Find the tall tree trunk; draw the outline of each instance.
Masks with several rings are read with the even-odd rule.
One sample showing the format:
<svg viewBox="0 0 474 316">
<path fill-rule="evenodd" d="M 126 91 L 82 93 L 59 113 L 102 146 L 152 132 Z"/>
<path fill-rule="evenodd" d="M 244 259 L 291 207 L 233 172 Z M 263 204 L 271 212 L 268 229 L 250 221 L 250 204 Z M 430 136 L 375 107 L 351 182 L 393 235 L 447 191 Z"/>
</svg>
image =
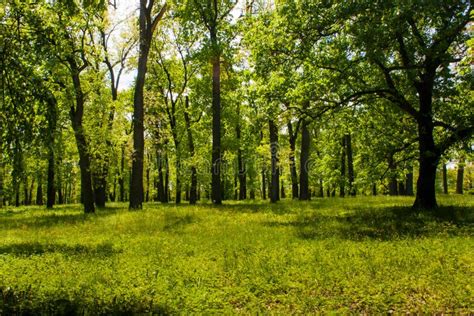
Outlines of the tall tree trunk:
<svg viewBox="0 0 474 316">
<path fill-rule="evenodd" d="M 266 176 L 264 168 L 261 171 L 262 187 L 262 198 L 264 201 L 267 197 L 266 196 Z"/>
<path fill-rule="evenodd" d="M 93 173 L 94 199 L 95 203 L 98 208 L 105 208 L 106 200 L 107 199 L 106 194 L 106 184 L 107 186 L 106 179 L 106 175 L 104 170 L 100 170 L 98 171 Z"/>
<path fill-rule="evenodd" d="M 269 123 L 270 149 L 271 151 L 271 177 L 270 200 L 272 204 L 280 200 L 279 193 L 279 179 L 280 173 L 279 169 L 278 146 L 278 128 L 274 121 L 270 118 Z"/>
<path fill-rule="evenodd" d="M 171 200 L 171 193 L 169 189 L 169 180 L 170 176 L 169 167 L 169 161 L 167 153 L 165 153 L 165 162 L 164 160 L 165 166 L 165 172 L 164 191 L 164 197 L 163 202 L 166 203 Z"/>
<path fill-rule="evenodd" d="M 47 120 L 48 124 L 47 147 L 48 167 L 47 172 L 46 207 L 49 209 L 53 208 L 55 201 L 55 153 L 54 149 L 57 124 L 57 114 L 58 110 L 57 105 L 57 101 L 53 94 L 48 91 L 46 100 L 47 104 Z"/>
<path fill-rule="evenodd" d="M 215 51 L 212 60 L 212 139 L 212 187 L 211 196 L 213 204 L 222 204 L 221 172 L 221 99 L 220 90 L 221 86 L 220 81 L 220 53 L 218 52 L 217 31 L 214 27 L 211 31 L 211 42 Z"/>
<path fill-rule="evenodd" d="M 376 183 L 373 183 L 372 188 L 372 195 L 375 196 L 377 195 L 377 187 Z"/>
<path fill-rule="evenodd" d="M 342 144 L 340 158 L 341 156 L 340 167 L 341 176 L 340 183 L 340 197 L 344 197 L 345 195 L 345 188 L 346 168 L 346 154 L 345 137 L 343 137 L 342 140 Z"/>
<path fill-rule="evenodd" d="M 345 141 L 347 160 L 347 169 L 348 167 L 347 173 L 349 185 L 349 193 L 352 197 L 356 195 L 356 190 L 354 186 L 354 182 L 355 178 L 354 171 L 353 158 L 352 141 L 351 134 L 347 134 L 343 137 L 345 137 Z"/>
<path fill-rule="evenodd" d="M 245 164 L 243 160 L 243 155 L 241 133 L 240 107 L 240 102 L 237 106 L 237 115 L 238 119 L 236 127 L 236 137 L 238 141 L 239 146 L 237 154 L 238 173 L 239 187 L 239 191 L 238 200 L 245 200 L 247 197 L 247 193 L 246 172 L 246 168 Z"/>
<path fill-rule="evenodd" d="M 85 213 L 91 213 L 95 212 L 94 199 L 91 174 L 90 155 L 88 149 L 88 145 L 82 124 L 83 118 L 85 101 L 80 80 L 80 70 L 72 56 L 68 61 L 70 66 L 75 95 L 75 107 L 71 105 L 70 112 L 70 116 L 79 155 L 79 162 L 81 177 L 81 195 Z"/>
<path fill-rule="evenodd" d="M 188 143 L 188 150 L 192 160 L 194 160 L 195 151 L 193 137 L 191 127 L 191 121 L 189 115 L 189 98 L 187 95 L 185 98 L 185 108 L 184 115 L 186 127 Z M 191 175 L 190 179 L 191 181 L 189 193 L 189 204 L 195 204 L 197 200 L 197 170 L 193 162 L 191 166 Z"/>
<path fill-rule="evenodd" d="M 463 194 L 464 178 L 464 159 L 461 159 L 458 163 L 457 175 L 456 184 L 456 193 L 459 194 Z"/>
<path fill-rule="evenodd" d="M 281 180 L 281 184 L 280 189 L 281 187 L 280 191 L 280 195 L 282 199 L 286 198 L 286 196 L 284 182 L 285 181 Z"/>
<path fill-rule="evenodd" d="M 140 0 L 139 29 L 139 51 L 137 75 L 135 83 L 134 96 L 133 131 L 133 149 L 132 172 L 130 184 L 130 198 L 129 209 L 141 209 L 144 198 L 143 183 L 144 140 L 144 87 L 147 68 L 147 64 L 148 56 L 153 34 L 156 28 L 157 23 L 161 20 L 168 5 L 165 3 L 158 14 L 154 18 L 152 16 L 154 1 Z"/>
<path fill-rule="evenodd" d="M 446 163 L 443 163 L 442 168 L 443 186 L 443 192 L 444 194 L 448 194 L 448 187 L 447 172 L 447 168 Z"/>
<path fill-rule="evenodd" d="M 299 198 L 299 191 L 298 178 L 295 158 L 296 148 L 296 144 L 298 132 L 298 129 L 295 130 L 297 131 L 293 131 L 293 125 L 290 121 L 287 125 L 288 129 L 289 137 L 290 149 L 289 158 L 290 172 L 292 187 L 292 198 L 295 199 Z"/>
<path fill-rule="evenodd" d="M 24 197 L 23 204 L 26 205 L 30 205 L 27 203 L 29 203 L 28 186 L 28 178 L 26 174 L 24 174 L 23 177 L 23 185 Z"/>
<path fill-rule="evenodd" d="M 175 171 L 176 179 L 176 190 L 175 203 L 178 204 L 181 202 L 181 188 L 180 169 L 180 163 L 178 159 L 180 158 L 176 157 Z M 178 152 L 177 155 L 179 155 Z M 178 150 L 177 148 L 176 151 Z"/>
<path fill-rule="evenodd" d="M 308 171 L 309 166 L 310 142 L 311 142 L 310 135 L 308 127 L 308 123 L 306 119 L 303 119 L 302 124 L 302 137 L 301 142 L 300 165 L 300 185 L 299 200 L 310 200 L 309 187 L 309 169 Z M 305 109 L 309 106 L 306 101 Z"/>
<path fill-rule="evenodd" d="M 319 194 L 318 196 L 322 198 L 323 196 L 324 198 L 324 190 L 323 181 L 321 177 L 319 180 Z"/>
<path fill-rule="evenodd" d="M 149 162 L 146 169 L 146 189 L 145 202 L 149 202 L 149 195 L 150 179 L 150 171 Z"/>
</svg>

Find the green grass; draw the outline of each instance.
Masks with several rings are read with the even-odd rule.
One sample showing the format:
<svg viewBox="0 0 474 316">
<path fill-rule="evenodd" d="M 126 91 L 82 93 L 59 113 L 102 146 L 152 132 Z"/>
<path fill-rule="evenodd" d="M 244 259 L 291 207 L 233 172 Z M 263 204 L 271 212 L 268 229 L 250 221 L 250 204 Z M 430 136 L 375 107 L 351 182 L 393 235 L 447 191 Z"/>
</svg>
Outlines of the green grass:
<svg viewBox="0 0 474 316">
<path fill-rule="evenodd" d="M 439 201 L 443 206 L 437 214 L 414 212 L 409 207 L 413 198 L 365 197 L 338 199 L 320 199 L 307 203 L 284 201 L 276 205 L 264 203 L 232 203 L 221 207 L 147 204 L 142 211 L 128 211 L 125 204 L 114 204 L 94 215 L 83 215 L 79 205 L 66 206 L 50 211 L 34 207 L 0 209 L 0 314 L 57 314 L 184 313 L 305 314 L 319 312 L 443 312 L 474 313 L 474 198 L 467 196 L 440 196 Z"/>
</svg>

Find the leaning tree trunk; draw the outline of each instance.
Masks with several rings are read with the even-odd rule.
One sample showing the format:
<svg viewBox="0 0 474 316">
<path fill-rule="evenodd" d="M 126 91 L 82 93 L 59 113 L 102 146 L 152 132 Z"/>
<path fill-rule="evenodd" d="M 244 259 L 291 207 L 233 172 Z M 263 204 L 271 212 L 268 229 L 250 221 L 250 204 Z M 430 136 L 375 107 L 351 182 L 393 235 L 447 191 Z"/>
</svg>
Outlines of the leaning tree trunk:
<svg viewBox="0 0 474 316">
<path fill-rule="evenodd" d="M 278 146 L 278 128 L 273 120 L 269 120 L 269 133 L 270 139 L 271 161 L 271 178 L 270 195 L 270 199 L 271 203 L 275 203 L 280 199 L 279 194 L 279 187 L 280 183 L 279 179 L 280 173 L 279 169 Z"/>
<path fill-rule="evenodd" d="M 308 127 L 308 122 L 304 119 L 302 123 L 302 138 L 301 142 L 300 165 L 300 185 L 299 200 L 310 200 L 309 187 L 309 169 L 308 171 L 309 166 L 310 142 L 311 142 L 310 135 Z"/>
</svg>

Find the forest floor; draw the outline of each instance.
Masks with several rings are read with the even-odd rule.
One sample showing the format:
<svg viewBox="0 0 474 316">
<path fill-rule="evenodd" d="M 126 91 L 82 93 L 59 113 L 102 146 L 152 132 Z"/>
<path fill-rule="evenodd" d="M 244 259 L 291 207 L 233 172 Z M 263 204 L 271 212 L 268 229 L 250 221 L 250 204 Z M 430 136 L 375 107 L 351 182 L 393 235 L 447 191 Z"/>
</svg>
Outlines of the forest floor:
<svg viewBox="0 0 474 316">
<path fill-rule="evenodd" d="M 126 204 L 115 203 L 93 215 L 84 215 L 79 205 L 57 206 L 52 212 L 38 207 L 0 208 L 0 314 L 44 314 L 197 313 L 269 313 L 284 314 L 326 312 L 383 312 L 474 313 L 474 196 L 438 196 L 442 208 L 435 214 L 411 211 L 412 197 L 370 197 L 319 199 L 309 202 L 283 201 L 273 206 L 265 202 L 227 203 L 220 207 L 203 204 L 197 206 L 147 203 L 143 211 L 128 211 Z"/>
</svg>

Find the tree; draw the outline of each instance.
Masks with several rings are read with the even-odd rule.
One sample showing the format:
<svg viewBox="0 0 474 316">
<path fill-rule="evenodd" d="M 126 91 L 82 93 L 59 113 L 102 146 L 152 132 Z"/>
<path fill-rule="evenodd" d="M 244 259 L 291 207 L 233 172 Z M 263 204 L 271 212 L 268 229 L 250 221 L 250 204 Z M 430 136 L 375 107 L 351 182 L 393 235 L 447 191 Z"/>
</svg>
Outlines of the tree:
<svg viewBox="0 0 474 316">
<path fill-rule="evenodd" d="M 144 200 L 143 183 L 144 138 L 144 100 L 143 93 L 147 68 L 148 56 L 152 40 L 153 34 L 159 22 L 162 18 L 167 8 L 167 4 L 162 5 L 158 13 L 154 16 L 155 4 L 154 0 L 140 0 L 139 31 L 139 53 L 137 75 L 135 86 L 134 97 L 133 126 L 133 144 L 134 148 L 133 155 L 131 180 L 130 181 L 130 198 L 129 209 L 141 209 Z"/>
</svg>

